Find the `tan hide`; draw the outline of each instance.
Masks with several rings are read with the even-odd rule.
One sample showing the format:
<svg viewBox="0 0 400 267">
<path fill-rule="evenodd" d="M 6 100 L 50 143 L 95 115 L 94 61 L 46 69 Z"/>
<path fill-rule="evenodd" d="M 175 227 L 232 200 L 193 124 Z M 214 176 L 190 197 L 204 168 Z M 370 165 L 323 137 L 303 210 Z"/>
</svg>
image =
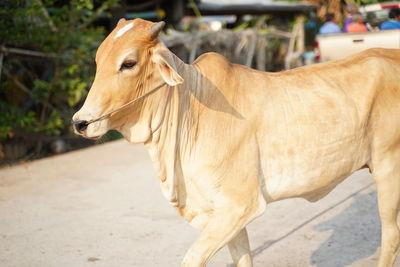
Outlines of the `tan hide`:
<svg viewBox="0 0 400 267">
<path fill-rule="evenodd" d="M 88 138 L 97 138 L 111 129 L 119 130 L 129 142 L 145 144 L 154 163 L 165 196 L 185 220 L 202 232 L 185 256 L 181 266 L 204 266 L 221 247 L 228 245 L 235 263 L 239 266 L 251 266 L 252 262 L 245 226 L 265 211 L 266 203 L 286 198 L 299 197 L 315 201 L 326 195 L 340 182 L 360 168 L 369 167 L 376 182 L 382 229 L 382 240 L 379 267 L 392 266 L 399 246 L 399 229 L 396 221 L 400 202 L 400 50 L 372 49 L 337 62 L 315 65 L 277 73 L 266 73 L 231 63 L 221 55 L 210 53 L 202 55 L 191 65 L 185 64 L 168 50 L 156 36 L 163 26 L 151 22 L 138 19 L 131 21 L 121 21 L 100 46 L 96 55 L 97 71 L 93 85 L 83 106 L 74 116 L 78 133 Z M 87 123 L 150 91 L 164 82 L 165 86 L 135 103 L 96 122 Z"/>
</svg>

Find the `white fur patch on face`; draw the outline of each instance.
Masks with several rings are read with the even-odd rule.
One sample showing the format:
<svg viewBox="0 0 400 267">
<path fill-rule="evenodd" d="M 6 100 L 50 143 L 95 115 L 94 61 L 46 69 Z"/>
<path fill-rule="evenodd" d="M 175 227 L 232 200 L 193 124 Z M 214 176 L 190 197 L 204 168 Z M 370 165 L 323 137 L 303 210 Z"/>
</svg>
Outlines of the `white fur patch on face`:
<svg viewBox="0 0 400 267">
<path fill-rule="evenodd" d="M 118 31 L 114 37 L 114 39 L 115 39 L 121 36 L 125 33 L 132 28 L 134 23 L 132 22 L 128 24 L 123 27 Z"/>
</svg>

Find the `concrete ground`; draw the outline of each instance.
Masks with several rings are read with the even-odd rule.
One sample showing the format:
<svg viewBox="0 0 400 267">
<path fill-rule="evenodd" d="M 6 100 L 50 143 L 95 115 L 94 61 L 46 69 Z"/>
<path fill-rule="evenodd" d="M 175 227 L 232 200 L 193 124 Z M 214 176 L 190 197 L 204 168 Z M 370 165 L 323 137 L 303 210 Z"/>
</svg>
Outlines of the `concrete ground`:
<svg viewBox="0 0 400 267">
<path fill-rule="evenodd" d="M 97 267 L 130 266 L 178 266 L 186 250 L 199 234 L 180 218 L 163 197 L 146 150 L 142 145 L 133 145 L 122 140 L 90 148 L 15 166 L 0 169 L 0 266 L 8 267 L 89 266 Z M 326 197 L 315 204 L 301 199 L 291 199 L 269 204 L 264 215 L 251 223 L 248 228 L 256 266 L 314 266 L 323 267 L 354 266 L 367 267 L 376 265 L 380 243 L 380 224 L 377 210 L 375 189 L 368 171 L 360 171 L 345 181 Z M 212 260 L 208 266 L 226 266 L 232 262 L 225 247 Z"/>
</svg>

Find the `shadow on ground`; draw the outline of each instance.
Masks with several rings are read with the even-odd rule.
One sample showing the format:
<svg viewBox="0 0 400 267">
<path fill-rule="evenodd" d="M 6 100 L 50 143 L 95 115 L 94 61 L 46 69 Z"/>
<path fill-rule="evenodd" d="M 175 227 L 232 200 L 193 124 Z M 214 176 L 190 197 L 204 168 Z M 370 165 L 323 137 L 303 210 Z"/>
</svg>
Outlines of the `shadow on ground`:
<svg viewBox="0 0 400 267">
<path fill-rule="evenodd" d="M 312 253 L 310 260 L 310 264 L 320 267 L 334 267 L 350 265 L 357 261 L 368 257 L 374 254 L 380 245 L 380 224 L 376 200 L 376 191 L 366 194 L 357 194 L 354 198 L 353 203 L 346 209 L 335 217 L 321 223 L 314 228 L 320 232 L 330 231 L 332 232 L 329 238 L 321 244 L 319 248 Z M 332 255 L 341 255 L 333 259 Z"/>
</svg>

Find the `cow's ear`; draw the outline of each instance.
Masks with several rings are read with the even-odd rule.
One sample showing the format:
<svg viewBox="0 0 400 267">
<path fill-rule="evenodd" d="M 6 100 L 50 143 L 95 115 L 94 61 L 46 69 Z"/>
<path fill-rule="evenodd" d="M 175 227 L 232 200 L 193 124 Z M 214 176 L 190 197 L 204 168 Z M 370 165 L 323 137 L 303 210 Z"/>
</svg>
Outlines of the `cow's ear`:
<svg viewBox="0 0 400 267">
<path fill-rule="evenodd" d="M 183 83 L 183 78 L 178 74 L 175 62 L 173 56 L 170 51 L 158 49 L 155 53 L 153 59 L 161 75 L 164 80 L 168 85 L 173 86 Z"/>
</svg>

